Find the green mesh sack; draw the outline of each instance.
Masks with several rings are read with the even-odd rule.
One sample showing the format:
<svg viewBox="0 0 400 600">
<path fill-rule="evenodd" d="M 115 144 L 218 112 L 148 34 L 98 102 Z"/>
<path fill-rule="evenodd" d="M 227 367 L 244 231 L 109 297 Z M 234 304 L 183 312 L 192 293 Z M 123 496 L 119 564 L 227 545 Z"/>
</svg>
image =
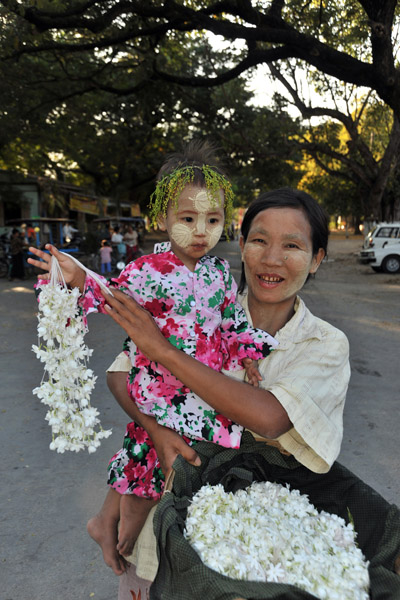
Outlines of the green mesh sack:
<svg viewBox="0 0 400 600">
<path fill-rule="evenodd" d="M 314 595 L 291 585 L 267 582 L 237 581 L 220 574 L 205 566 L 198 555 L 183 536 L 187 509 L 191 498 L 202 485 L 222 483 L 227 492 L 245 488 L 255 481 L 270 481 L 288 485 L 307 495 L 317 509 L 337 514 L 347 522 L 351 514 L 357 534 L 357 542 L 370 563 L 369 570 L 371 583 L 370 596 L 372 600 L 400 600 L 400 576 L 395 573 L 395 561 L 400 555 L 400 512 L 397 506 L 391 505 L 382 497 L 339 463 L 335 463 L 329 473 L 319 475 L 311 472 L 300 464 L 292 457 L 283 456 L 277 449 L 259 442 L 246 432 L 240 450 L 226 449 L 211 443 L 201 442 L 195 447 L 202 460 L 201 467 L 192 467 L 179 456 L 173 466 L 176 472 L 172 492 L 164 494 L 155 515 L 154 528 L 157 540 L 160 564 L 156 579 L 150 589 L 150 600 L 233 600 L 238 598 L 288 600 L 315 599 Z"/>
</svg>

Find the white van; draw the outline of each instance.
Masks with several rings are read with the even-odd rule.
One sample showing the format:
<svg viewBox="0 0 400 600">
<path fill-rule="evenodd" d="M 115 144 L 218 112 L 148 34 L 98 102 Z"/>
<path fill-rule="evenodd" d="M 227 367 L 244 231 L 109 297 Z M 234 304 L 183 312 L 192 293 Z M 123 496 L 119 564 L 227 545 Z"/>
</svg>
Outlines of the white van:
<svg viewBox="0 0 400 600">
<path fill-rule="evenodd" d="M 363 249 L 378 248 L 384 248 L 388 245 L 400 242 L 400 222 L 387 223 L 383 222 L 373 227 L 366 236 L 363 243 Z"/>
</svg>

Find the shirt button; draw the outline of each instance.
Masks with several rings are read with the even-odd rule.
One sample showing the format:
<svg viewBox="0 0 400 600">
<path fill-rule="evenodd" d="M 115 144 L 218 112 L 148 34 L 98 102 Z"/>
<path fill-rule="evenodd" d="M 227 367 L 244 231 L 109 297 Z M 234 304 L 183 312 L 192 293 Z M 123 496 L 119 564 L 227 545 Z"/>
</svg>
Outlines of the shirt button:
<svg viewBox="0 0 400 600">
<path fill-rule="evenodd" d="M 196 302 L 193 300 L 190 302 L 190 306 L 194 307 L 195 305 L 196 307 Z"/>
<path fill-rule="evenodd" d="M 189 277 L 192 278 L 194 277 L 194 273 L 193 272 L 189 272 Z"/>
</svg>

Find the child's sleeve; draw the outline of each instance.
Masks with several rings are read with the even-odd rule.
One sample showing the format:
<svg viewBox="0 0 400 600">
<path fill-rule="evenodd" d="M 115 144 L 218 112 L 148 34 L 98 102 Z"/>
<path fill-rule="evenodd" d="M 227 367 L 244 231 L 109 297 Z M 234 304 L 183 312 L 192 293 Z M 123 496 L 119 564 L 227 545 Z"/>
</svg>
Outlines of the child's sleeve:
<svg viewBox="0 0 400 600">
<path fill-rule="evenodd" d="M 101 291 L 100 286 L 94 278 L 87 274 L 86 277 L 84 290 L 80 298 L 79 303 L 85 316 L 93 312 L 97 312 L 106 313 L 105 308 L 106 300 Z M 113 288 L 119 289 L 138 300 L 133 290 L 133 281 L 138 278 L 140 273 L 136 268 L 134 263 L 129 263 L 118 277 L 107 280 L 105 277 L 96 274 L 99 279 L 109 288 L 111 292 Z"/>
<path fill-rule="evenodd" d="M 279 344 L 273 337 L 264 330 L 253 328 L 249 324 L 244 310 L 236 299 L 237 293 L 237 286 L 228 266 L 224 272 L 225 292 L 225 298 L 221 308 L 222 322 L 221 327 L 223 344 L 224 360 L 223 368 L 227 370 L 232 371 L 243 369 L 241 362 L 243 358 L 251 358 L 255 360 L 268 356 L 273 349 Z"/>
</svg>

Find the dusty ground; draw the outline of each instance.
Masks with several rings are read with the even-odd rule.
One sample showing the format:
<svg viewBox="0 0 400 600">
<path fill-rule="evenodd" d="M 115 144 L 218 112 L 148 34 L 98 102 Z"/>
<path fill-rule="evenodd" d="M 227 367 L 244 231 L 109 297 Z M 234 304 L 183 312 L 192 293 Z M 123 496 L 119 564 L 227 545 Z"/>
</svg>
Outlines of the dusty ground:
<svg viewBox="0 0 400 600">
<path fill-rule="evenodd" d="M 100 411 L 104 428 L 113 428 L 113 434 L 95 454 L 56 454 L 47 449 L 51 439 L 50 430 L 44 419 L 46 409 L 32 394 L 32 389 L 40 383 L 43 369 L 29 348 L 36 342 L 36 303 L 32 289 L 33 281 L 9 282 L 3 279 L 0 283 L 0 322 L 1 326 L 0 361 L 2 371 L 0 426 L 0 438 L 2 451 L 0 496 L 2 541 L 0 555 L 1 600 L 85 600 L 116 600 L 118 583 L 116 578 L 104 564 L 97 546 L 86 534 L 85 523 L 100 506 L 106 490 L 105 471 L 108 460 L 120 446 L 127 418 L 110 397 L 105 385 L 104 372 L 121 345 L 124 336 L 113 322 L 105 316 L 90 316 L 87 344 L 96 350 L 90 362 L 98 378 L 92 402 Z M 354 256 L 361 244 L 361 238 L 331 237 L 329 261 L 323 264 L 316 278 L 308 283 L 303 296 L 313 312 L 345 331 L 350 341 L 352 374 L 345 412 L 345 432 L 340 460 L 391 502 L 400 503 L 400 465 L 398 449 L 400 412 L 399 374 L 400 370 L 400 277 L 374 273 L 369 267 L 358 265 Z M 240 266 L 237 243 L 219 243 L 217 253 L 229 259 L 236 275 Z"/>
</svg>

